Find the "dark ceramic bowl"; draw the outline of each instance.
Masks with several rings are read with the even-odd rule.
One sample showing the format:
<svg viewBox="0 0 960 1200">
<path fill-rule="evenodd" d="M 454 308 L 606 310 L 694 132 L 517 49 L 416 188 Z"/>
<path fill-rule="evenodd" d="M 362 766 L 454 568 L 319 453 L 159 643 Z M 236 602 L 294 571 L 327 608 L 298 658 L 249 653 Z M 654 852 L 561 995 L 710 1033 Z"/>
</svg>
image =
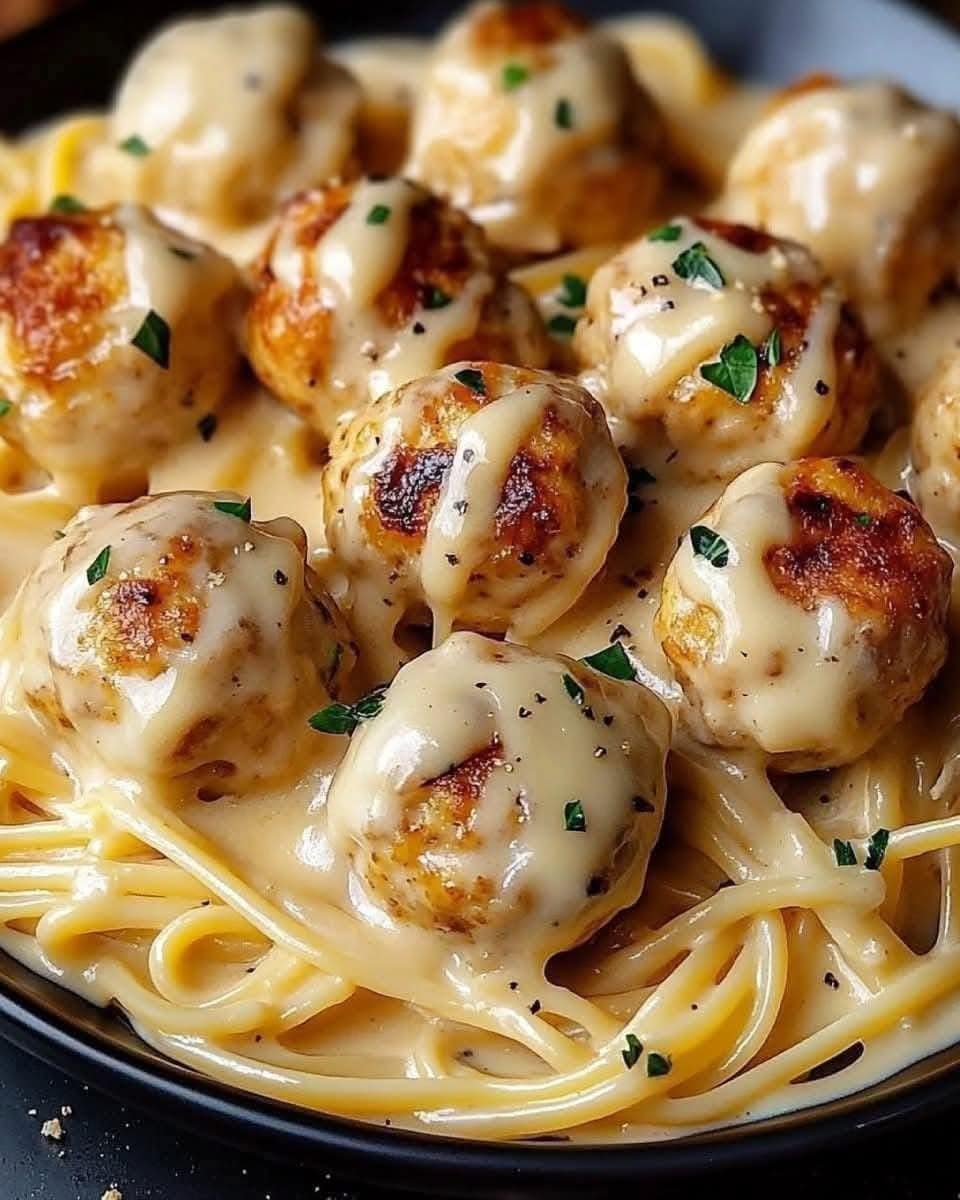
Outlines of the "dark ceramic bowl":
<svg viewBox="0 0 960 1200">
<path fill-rule="evenodd" d="M 587 1195 L 699 1177 L 726 1167 L 748 1167 L 849 1142 L 852 1136 L 943 1109 L 960 1098 L 960 1046 L 945 1051 L 853 1096 L 785 1116 L 656 1145 L 590 1147 L 553 1142 L 493 1144 L 411 1134 L 328 1117 L 257 1098 L 216 1083 L 167 1060 L 142 1043 L 118 1015 L 99 1010 L 0 955 L 0 1029 L 17 1044 L 127 1102 L 238 1147 L 341 1171 L 373 1183 L 415 1191 L 490 1197 Z M 722 63 L 738 74 L 779 82 L 819 68 L 843 75 L 883 75 L 899 79 L 926 98 L 948 107 L 960 103 L 960 40 L 927 17 L 889 0 L 662 0 L 656 5 L 694 23 Z M 116 3 L 99 0 L 0 48 L 0 130 L 10 133 L 70 107 L 104 102 L 132 49 L 153 26 L 172 12 L 205 7 L 204 3 Z M 440 0 L 370 0 L 362 6 L 314 3 L 332 38 L 381 32 L 426 32 L 437 28 L 453 6 Z M 595 12 L 628 11 L 638 5 L 625 1 L 586 5 Z"/>
</svg>

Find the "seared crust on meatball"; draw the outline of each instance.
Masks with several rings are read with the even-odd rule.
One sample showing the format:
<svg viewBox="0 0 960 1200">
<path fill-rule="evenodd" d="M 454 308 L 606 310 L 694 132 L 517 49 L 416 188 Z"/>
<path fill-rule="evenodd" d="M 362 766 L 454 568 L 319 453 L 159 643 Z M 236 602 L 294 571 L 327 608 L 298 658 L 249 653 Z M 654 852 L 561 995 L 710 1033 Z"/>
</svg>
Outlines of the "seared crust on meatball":
<svg viewBox="0 0 960 1200">
<path fill-rule="evenodd" d="M 612 679 L 581 663 L 460 632 L 402 669 L 392 684 L 380 713 L 358 730 L 331 786 L 327 808 L 331 841 L 344 856 L 369 902 L 396 922 L 447 935 L 496 953 L 498 947 L 538 960 L 576 944 L 641 892 L 648 857 L 658 835 L 665 794 L 664 763 L 671 723 L 662 702 L 638 684 Z"/>
<path fill-rule="evenodd" d="M 259 262 L 255 291 L 246 326 L 250 361 L 268 387 L 328 436 L 343 413 L 420 373 L 469 355 L 538 366 L 547 362 L 546 334 L 528 296 L 504 278 L 479 227 L 445 202 L 401 180 L 333 185 L 303 194 L 291 202 Z"/>
<path fill-rule="evenodd" d="M 428 606 L 439 620 L 489 631 L 541 628 L 568 608 L 603 564 L 626 504 L 626 476 L 597 402 L 572 382 L 546 373 L 488 363 L 458 363 L 369 404 L 335 439 L 324 477 L 325 507 L 330 545 L 349 570 L 357 586 L 374 588 L 378 604 L 388 598 L 397 618 Z"/>
<path fill-rule="evenodd" d="M 659 112 L 633 75 L 622 46 L 559 4 L 537 2 L 529 4 L 478 3 L 453 24 L 438 46 L 415 112 L 408 174 L 469 212 L 497 243 L 515 252 L 553 252 L 565 247 L 619 240 L 641 228 L 659 193 L 664 173 L 665 132 Z"/>
<path fill-rule="evenodd" d="M 287 518 L 265 523 L 244 520 L 240 499 L 205 493 L 174 493 L 143 498 L 131 504 L 84 509 L 46 553 L 17 600 L 25 703 L 69 751 L 95 756 L 117 771 L 173 778 L 190 772 L 228 792 L 291 767 L 307 716 L 334 695 L 353 658 L 350 640 L 342 621 L 305 562 L 306 542 L 301 528 Z"/>
<path fill-rule="evenodd" d="M 653 438 L 677 453 L 677 469 L 697 477 L 727 479 L 762 460 L 854 450 L 861 439 L 878 396 L 878 359 L 856 315 L 801 246 L 773 238 L 759 229 L 705 218 L 677 218 L 667 224 L 668 238 L 658 229 L 625 249 L 595 272 L 588 289 L 586 315 L 577 328 L 574 344 L 586 385 L 603 399 L 625 444 L 646 446 Z M 727 355 L 738 355 L 738 375 L 723 374 Z"/>
<path fill-rule="evenodd" d="M 736 479 L 683 542 L 665 577 L 655 630 L 686 694 L 686 718 L 695 735 L 709 744 L 762 749 L 775 769 L 790 771 L 817 769 L 849 763 L 868 750 L 921 695 L 944 661 L 947 648 L 946 622 L 952 565 L 916 506 L 887 490 L 861 467 L 847 459 L 809 459 L 785 466 L 764 463 Z"/>
<path fill-rule="evenodd" d="M 197 422 L 220 407 L 240 362 L 232 328 L 241 293 L 236 268 L 215 252 L 165 228 L 143 209 L 125 207 L 101 211 L 18 219 L 0 248 L 0 391 L 11 406 L 3 418 L 2 434 L 77 494 L 86 498 L 109 492 L 114 480 L 145 472 L 158 455 L 196 429 Z"/>
</svg>

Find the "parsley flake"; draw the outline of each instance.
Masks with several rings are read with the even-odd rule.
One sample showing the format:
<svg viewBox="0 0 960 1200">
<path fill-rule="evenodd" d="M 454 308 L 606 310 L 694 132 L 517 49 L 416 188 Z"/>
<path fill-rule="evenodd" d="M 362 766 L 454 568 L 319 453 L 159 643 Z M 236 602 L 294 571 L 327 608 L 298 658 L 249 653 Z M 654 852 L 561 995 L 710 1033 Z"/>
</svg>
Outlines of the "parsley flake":
<svg viewBox="0 0 960 1200">
<path fill-rule="evenodd" d="M 641 1055 L 643 1050 L 642 1044 L 634 1034 L 628 1033 L 625 1038 L 627 1048 L 622 1051 L 622 1057 L 627 1069 L 631 1069 L 635 1066 Z"/>
<path fill-rule="evenodd" d="M 475 368 L 465 368 L 455 373 L 455 379 L 473 392 L 478 395 L 486 395 L 486 386 L 484 377 L 481 371 Z"/>
<path fill-rule="evenodd" d="M 867 855 L 865 861 L 865 867 L 869 870 L 878 870 L 882 863 L 886 853 L 890 836 L 889 830 L 880 827 L 870 838 L 867 845 Z"/>
<path fill-rule="evenodd" d="M 698 525 L 691 528 L 689 534 L 694 554 L 703 557 L 716 568 L 724 568 L 729 562 L 729 546 L 725 539 L 708 527 L 703 525 Z"/>
<path fill-rule="evenodd" d="M 530 78 L 530 70 L 524 65 L 517 63 L 506 63 L 502 69 L 501 78 L 503 89 L 507 91 L 515 90 L 524 84 Z"/>
<path fill-rule="evenodd" d="M 71 194 L 61 193 L 55 196 L 50 205 L 50 212 L 66 214 L 75 214 L 87 211 L 86 207 L 81 201 Z"/>
<path fill-rule="evenodd" d="M 678 240 L 682 233 L 682 226 L 674 223 L 667 223 L 649 232 L 646 239 L 651 242 L 674 242 Z"/>
<path fill-rule="evenodd" d="M 576 320 L 567 314 L 557 314 L 548 321 L 547 326 L 548 330 L 555 335 L 568 337 L 572 335 L 576 327 Z"/>
<path fill-rule="evenodd" d="M 360 723 L 372 719 L 378 715 L 383 706 L 388 686 L 383 683 L 352 704 L 332 703 L 311 716 L 308 722 L 311 728 L 319 732 L 334 734 L 352 734 Z"/>
<path fill-rule="evenodd" d="M 93 561 L 88 567 L 86 573 L 87 583 L 91 586 L 102 580 L 106 574 L 110 560 L 111 552 L 111 546 L 107 545 L 101 550 Z"/>
<path fill-rule="evenodd" d="M 251 521 L 252 507 L 251 497 L 247 497 L 244 501 L 214 501 L 214 508 L 218 511 L 235 517 L 247 522 Z"/>
<path fill-rule="evenodd" d="M 565 673 L 562 677 L 564 687 L 568 695 L 579 705 L 583 704 L 585 693 L 581 685 L 570 675 Z"/>
<path fill-rule="evenodd" d="M 574 115 L 573 108 L 570 102 L 567 98 L 560 98 L 556 103 L 554 111 L 554 121 L 557 127 L 566 130 L 572 129 L 574 125 Z"/>
<path fill-rule="evenodd" d="M 652 1078 L 668 1075 L 672 1067 L 672 1062 L 669 1056 L 661 1054 L 657 1052 L 650 1052 L 647 1059 L 647 1076 Z"/>
<path fill-rule="evenodd" d="M 759 362 L 756 348 L 744 335 L 740 334 L 721 348 L 719 361 L 703 364 L 700 368 L 700 374 L 708 382 L 733 396 L 738 403 L 745 404 L 749 402 L 757 383 Z"/>
<path fill-rule="evenodd" d="M 628 656 L 619 641 L 591 655 L 585 656 L 581 661 L 598 671 L 614 679 L 632 681 L 636 680 L 636 671 Z"/>
<path fill-rule="evenodd" d="M 866 513 L 860 513 L 856 515 L 856 520 L 859 525 L 863 527 L 869 527 L 872 523 L 872 517 Z"/>
<path fill-rule="evenodd" d="M 586 831 L 586 820 L 582 805 L 579 800 L 574 800 L 566 803 L 564 807 L 564 823 L 566 831 L 578 832 L 582 832 Z"/>
<path fill-rule="evenodd" d="M 366 223 L 372 225 L 381 225 L 387 222 L 391 214 L 391 208 L 383 204 L 375 204 L 369 211 L 366 218 Z"/>
<path fill-rule="evenodd" d="M 427 292 L 422 305 L 428 310 L 434 310 L 443 308 L 449 305 L 453 298 L 440 288 L 432 285 Z"/>
<path fill-rule="evenodd" d="M 697 241 L 679 255 L 672 263 L 673 269 L 679 277 L 693 284 L 701 280 L 709 286 L 716 289 L 722 288 L 726 281 L 718 266 L 709 255 L 703 242 Z"/>
<path fill-rule="evenodd" d="M 856 855 L 850 842 L 842 840 L 834 837 L 833 848 L 836 860 L 838 866 L 856 866 L 857 862 Z"/>
<path fill-rule="evenodd" d="M 782 355 L 781 335 L 778 328 L 774 327 L 763 344 L 763 356 L 768 366 L 773 367 L 779 365 Z"/>
<path fill-rule="evenodd" d="M 12 402 L 8 399 L 4 397 L 0 397 L 0 417 L 6 416 L 11 410 L 13 406 Z"/>
<path fill-rule="evenodd" d="M 169 365 L 170 347 L 170 329 L 167 322 L 151 308 L 131 341 L 133 345 L 163 369 L 167 369 Z"/>
<path fill-rule="evenodd" d="M 150 148 L 141 136 L 137 134 L 133 134 L 119 143 L 119 149 L 135 157 L 144 157 L 150 153 Z"/>
<path fill-rule="evenodd" d="M 587 283 L 581 276 L 570 273 L 563 275 L 561 288 L 558 297 L 560 303 L 566 307 L 575 308 L 583 307 L 586 301 L 587 289 Z"/>
</svg>

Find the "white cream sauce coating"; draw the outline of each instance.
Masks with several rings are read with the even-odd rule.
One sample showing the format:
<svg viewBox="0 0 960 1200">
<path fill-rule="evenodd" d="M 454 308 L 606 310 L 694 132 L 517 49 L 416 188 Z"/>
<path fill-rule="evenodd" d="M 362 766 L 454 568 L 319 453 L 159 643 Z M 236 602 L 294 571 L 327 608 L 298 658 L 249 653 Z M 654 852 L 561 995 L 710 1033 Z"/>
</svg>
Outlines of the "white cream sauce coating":
<svg viewBox="0 0 960 1200">
<path fill-rule="evenodd" d="M 642 445 L 661 428 L 682 456 L 684 468 L 700 478 L 732 473 L 765 458 L 790 459 L 807 451 L 829 420 L 834 405 L 836 366 L 833 345 L 841 304 L 839 294 L 825 285 L 811 316 L 803 348 L 789 372 L 784 373 L 774 412 L 757 414 L 758 404 L 743 404 L 707 384 L 699 372 L 704 363 L 716 362 L 723 347 L 740 334 L 759 348 L 774 328 L 774 320 L 761 301 L 765 292 L 785 292 L 791 283 L 820 284 L 823 280 L 815 263 L 800 246 L 779 242 L 760 252 L 744 249 L 688 218 L 675 218 L 667 226 L 679 232 L 670 240 L 640 238 L 594 272 L 588 289 L 586 314 L 576 330 L 575 349 L 583 368 L 580 381 L 606 404 L 618 441 Z M 718 287 L 702 278 L 683 278 L 675 266 L 682 255 L 697 245 L 721 273 L 723 284 Z M 709 408 L 701 414 L 698 406 L 705 390 L 710 394 Z"/>
<path fill-rule="evenodd" d="M 844 86 L 821 87 L 786 98 L 747 134 L 730 164 L 725 191 L 717 206 L 724 215 L 806 244 L 829 272 L 845 284 L 872 331 L 887 332 L 917 312 L 935 283 L 950 274 L 957 255 L 955 205 L 960 187 L 960 126 L 952 115 L 923 105 L 894 85 L 869 82 Z"/>
<path fill-rule="evenodd" d="M 543 962 L 550 953 L 577 943 L 587 930 L 640 894 L 650 852 L 659 832 L 665 788 L 664 759 L 670 736 L 670 720 L 664 706 L 646 689 L 612 680 L 561 657 L 546 657 L 517 646 L 493 642 L 470 633 L 458 633 L 399 671 L 378 717 L 360 728 L 333 780 L 326 804 L 333 850 L 352 859 L 356 901 L 373 908 L 369 921 L 390 920 L 390 892 L 370 890 L 370 857 L 397 838 L 411 836 L 403 818 L 413 796 L 459 763 L 496 746 L 496 759 L 461 833 L 448 828 L 435 846 L 428 842 L 419 859 L 418 869 L 469 891 L 479 879 L 492 884 L 488 907 L 472 937 L 487 948 Z M 566 810 L 571 801 L 581 804 L 584 829 Z M 590 880 L 600 878 L 605 886 L 591 897 Z M 570 686 L 581 689 L 580 700 L 570 695 Z M 412 892 L 419 882 L 407 876 Z"/>
</svg>

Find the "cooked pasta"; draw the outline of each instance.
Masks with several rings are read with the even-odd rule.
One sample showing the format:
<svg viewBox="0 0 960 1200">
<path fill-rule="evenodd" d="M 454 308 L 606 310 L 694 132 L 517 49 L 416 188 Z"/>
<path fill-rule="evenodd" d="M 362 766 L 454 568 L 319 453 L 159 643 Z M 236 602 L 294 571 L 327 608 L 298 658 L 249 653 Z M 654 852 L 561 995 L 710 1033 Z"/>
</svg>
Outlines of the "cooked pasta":
<svg viewBox="0 0 960 1200">
<path fill-rule="evenodd" d="M 758 97 L 723 77 L 686 26 L 644 17 L 598 29 L 550 2 L 507 7 L 496 0 L 473 7 L 435 45 L 385 39 L 319 51 L 309 19 L 283 6 L 180 23 L 141 50 L 108 113 L 69 115 L 0 149 L 0 947 L 32 969 L 129 1018 L 144 1040 L 177 1061 L 245 1090 L 315 1110 L 454 1136 L 644 1141 L 739 1123 L 851 1093 L 960 1038 L 960 694 L 951 577 L 956 546 L 956 363 L 952 346 L 956 121 L 895 90 L 815 80 L 781 95 L 750 131 Z M 811 165 L 829 125 L 844 166 L 830 174 Z M 719 128 L 709 155 L 689 131 Z"/>
</svg>

